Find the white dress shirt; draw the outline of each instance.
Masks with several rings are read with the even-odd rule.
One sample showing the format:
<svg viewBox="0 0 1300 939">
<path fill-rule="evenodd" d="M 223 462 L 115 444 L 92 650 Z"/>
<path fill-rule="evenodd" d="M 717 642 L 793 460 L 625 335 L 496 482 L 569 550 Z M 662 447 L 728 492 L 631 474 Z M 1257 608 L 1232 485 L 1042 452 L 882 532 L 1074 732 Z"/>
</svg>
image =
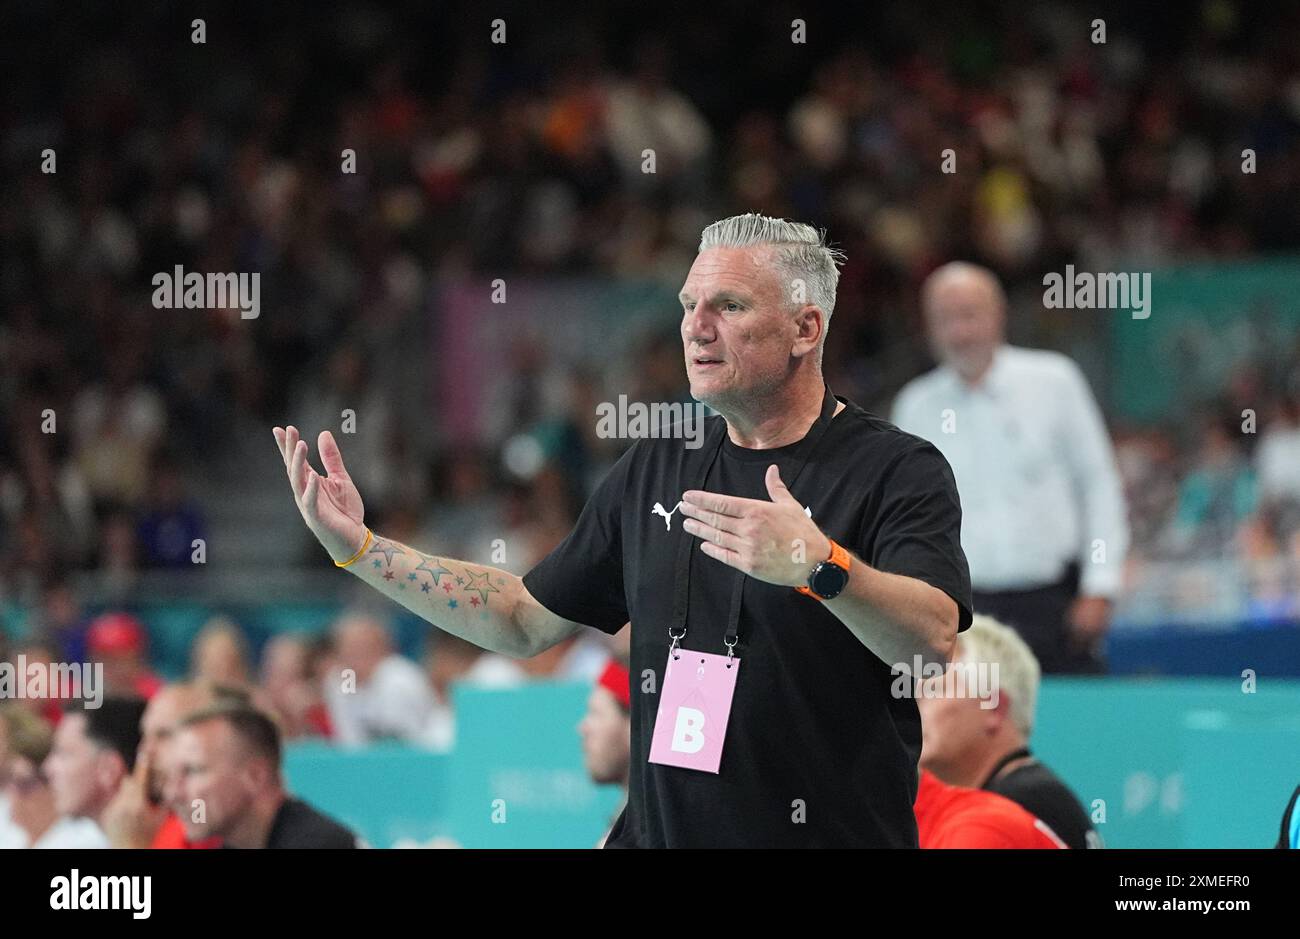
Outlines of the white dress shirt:
<svg viewBox="0 0 1300 939">
<path fill-rule="evenodd" d="M 1119 592 L 1129 536 L 1123 493 L 1113 449 L 1099 409 L 1082 372 L 1072 360 L 1056 352 L 1000 345 L 989 370 L 977 387 L 969 387 L 954 370 L 944 365 L 911 381 L 898 395 L 891 420 L 902 429 L 933 442 L 951 464 L 958 487 L 963 515 L 961 538 L 974 589 L 984 591 L 1032 589 L 1059 582 L 1071 560 L 1081 563 L 1080 595 L 1113 597 Z"/>
<path fill-rule="evenodd" d="M 31 847 L 35 849 L 106 849 L 110 847 L 108 839 L 97 823 L 90 818 L 73 818 L 65 816 L 58 819 Z"/>
<path fill-rule="evenodd" d="M 423 746 L 432 745 L 439 736 L 431 726 L 437 719 L 440 706 L 425 674 L 415 663 L 398 654 L 392 654 L 379 663 L 367 683 L 345 692 L 339 680 L 327 681 L 325 690 L 327 706 L 338 743 L 346 747 L 356 747 L 384 740 L 396 739 Z"/>
</svg>

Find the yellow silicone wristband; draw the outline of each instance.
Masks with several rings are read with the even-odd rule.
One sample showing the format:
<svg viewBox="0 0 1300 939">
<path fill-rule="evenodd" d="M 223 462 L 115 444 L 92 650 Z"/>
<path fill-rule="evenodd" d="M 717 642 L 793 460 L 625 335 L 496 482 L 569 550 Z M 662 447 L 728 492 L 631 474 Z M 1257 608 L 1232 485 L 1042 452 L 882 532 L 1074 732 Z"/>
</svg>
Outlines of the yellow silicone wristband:
<svg viewBox="0 0 1300 939">
<path fill-rule="evenodd" d="M 340 568 L 345 568 L 360 558 L 370 544 L 372 539 L 372 532 L 367 528 L 367 536 L 361 548 L 350 558 L 346 561 L 342 562 L 334 561 L 335 565 Z"/>
</svg>

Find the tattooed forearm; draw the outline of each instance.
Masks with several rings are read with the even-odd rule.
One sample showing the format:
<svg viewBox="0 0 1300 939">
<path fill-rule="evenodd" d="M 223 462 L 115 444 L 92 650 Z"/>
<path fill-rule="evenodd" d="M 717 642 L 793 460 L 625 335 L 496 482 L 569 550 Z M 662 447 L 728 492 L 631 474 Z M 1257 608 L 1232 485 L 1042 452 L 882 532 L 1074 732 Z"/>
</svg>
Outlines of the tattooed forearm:
<svg viewBox="0 0 1300 939">
<path fill-rule="evenodd" d="M 512 616 L 523 582 L 517 576 L 493 567 L 426 554 L 398 542 L 376 536 L 372 547 L 348 569 L 387 596 L 438 627 L 491 651 L 517 656 L 528 650 L 528 640 Z"/>
</svg>

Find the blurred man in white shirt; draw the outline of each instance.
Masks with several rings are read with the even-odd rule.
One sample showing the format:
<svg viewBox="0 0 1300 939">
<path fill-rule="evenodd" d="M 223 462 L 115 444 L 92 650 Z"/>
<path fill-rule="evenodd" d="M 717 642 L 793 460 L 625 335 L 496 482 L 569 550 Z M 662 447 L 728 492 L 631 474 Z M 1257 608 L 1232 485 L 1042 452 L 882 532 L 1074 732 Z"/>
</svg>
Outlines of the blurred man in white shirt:
<svg viewBox="0 0 1300 939">
<path fill-rule="evenodd" d="M 1121 581 L 1129 535 L 1120 479 L 1105 423 L 1081 370 L 1063 354 L 1015 347 L 1005 343 L 1006 297 L 994 273 L 975 265 L 955 261 L 936 270 L 924 284 L 922 301 L 930 342 L 940 367 L 911 381 L 896 398 L 892 421 L 903 429 L 932 441 L 948 459 L 956 478 L 963 508 L 962 545 L 970 565 L 975 609 L 1016 627 L 1048 673 L 1103 673 L 1101 648 Z"/>
<path fill-rule="evenodd" d="M 337 742 L 345 746 L 359 746 L 383 740 L 398 740 L 439 750 L 449 745 L 450 722 L 441 719 L 439 703 L 423 670 L 416 663 L 395 652 L 388 628 L 379 620 L 365 614 L 347 614 L 336 623 L 333 630 L 336 658 L 335 674 L 325 689 L 326 701 Z"/>
</svg>

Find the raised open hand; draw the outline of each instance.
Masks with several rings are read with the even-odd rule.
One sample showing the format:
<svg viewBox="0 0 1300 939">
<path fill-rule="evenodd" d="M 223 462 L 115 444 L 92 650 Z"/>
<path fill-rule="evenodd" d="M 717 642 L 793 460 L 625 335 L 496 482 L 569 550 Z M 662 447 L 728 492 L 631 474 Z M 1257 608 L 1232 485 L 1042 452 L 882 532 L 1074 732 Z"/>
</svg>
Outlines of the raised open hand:
<svg viewBox="0 0 1300 939">
<path fill-rule="evenodd" d="M 307 525 L 335 561 L 345 561 L 358 551 L 365 540 L 364 509 L 359 492 L 346 471 L 338 445 L 329 431 L 322 431 L 318 437 L 318 447 L 326 475 L 319 475 L 308 461 L 308 444 L 300 438 L 296 428 L 291 425 L 285 428 L 275 427 L 273 433 L 279 445 L 299 511 Z"/>
</svg>

